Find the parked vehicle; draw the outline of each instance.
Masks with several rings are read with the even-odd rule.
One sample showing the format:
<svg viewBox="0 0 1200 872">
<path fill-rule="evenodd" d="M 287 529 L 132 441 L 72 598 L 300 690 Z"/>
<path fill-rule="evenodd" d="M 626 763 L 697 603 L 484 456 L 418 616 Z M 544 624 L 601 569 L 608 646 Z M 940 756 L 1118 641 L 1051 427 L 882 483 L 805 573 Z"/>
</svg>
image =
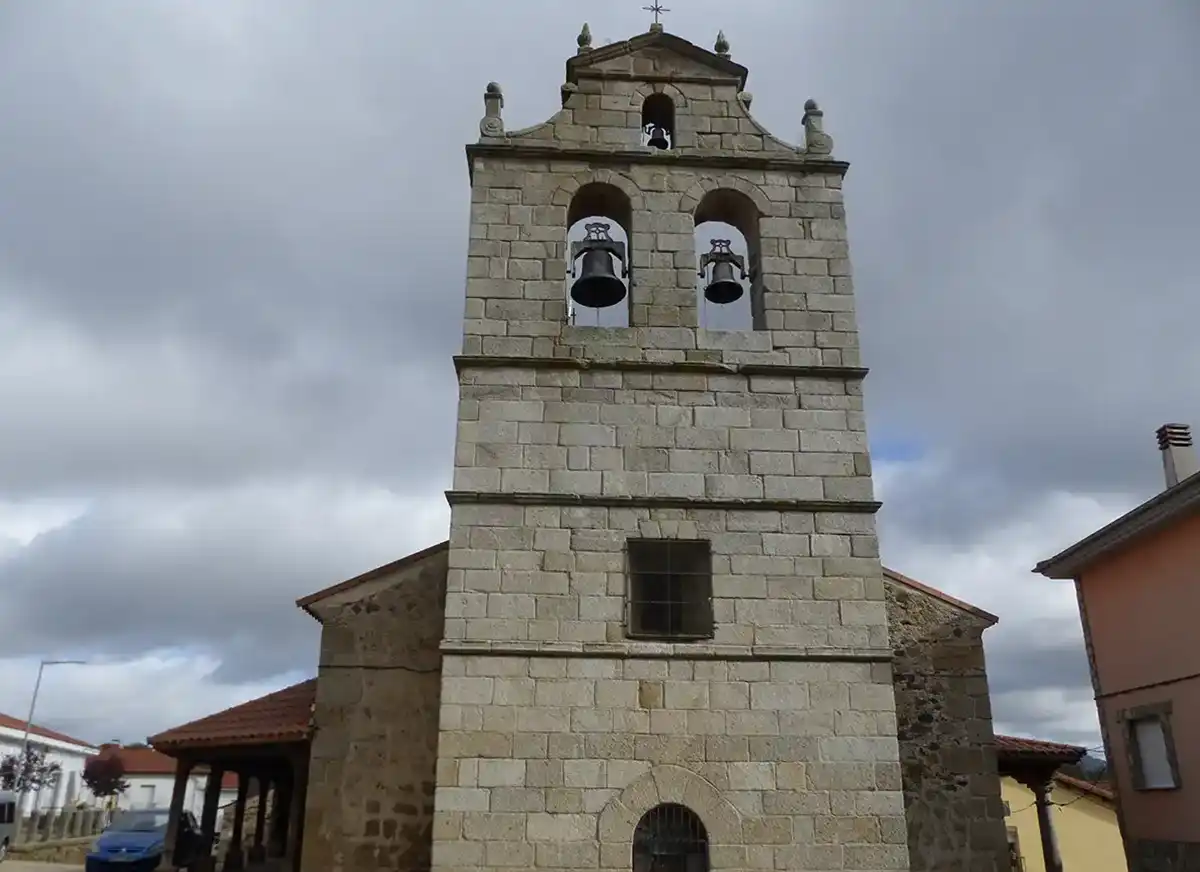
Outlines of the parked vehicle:
<svg viewBox="0 0 1200 872">
<path fill-rule="evenodd" d="M 11 846 L 16 842 L 17 831 L 20 824 L 18 809 L 18 794 L 10 791 L 0 791 L 0 862 L 4 861 L 7 857 Z"/>
<path fill-rule="evenodd" d="M 153 808 L 121 811 L 95 841 L 85 860 L 85 872 L 148 872 L 157 868 L 163 851 L 170 810 Z M 186 866 L 204 853 L 200 829 L 193 815 L 185 811 L 181 816 L 176 842 L 175 863 L 180 866 Z"/>
</svg>

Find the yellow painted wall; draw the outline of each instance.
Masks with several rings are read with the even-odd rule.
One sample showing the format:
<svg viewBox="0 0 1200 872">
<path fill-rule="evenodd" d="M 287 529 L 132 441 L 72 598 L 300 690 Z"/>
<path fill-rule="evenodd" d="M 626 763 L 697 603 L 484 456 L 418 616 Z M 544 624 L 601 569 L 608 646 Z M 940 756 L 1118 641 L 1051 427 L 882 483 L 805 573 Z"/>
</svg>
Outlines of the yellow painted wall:
<svg viewBox="0 0 1200 872">
<path fill-rule="evenodd" d="M 1052 796 L 1054 802 L 1068 804 L 1052 808 L 1051 813 L 1059 844 L 1065 872 L 1127 872 L 1115 807 L 1101 799 L 1056 783 Z M 1009 827 L 1016 827 L 1026 872 L 1045 872 L 1033 792 L 1008 776 L 1002 779 L 1002 797 L 1009 804 L 1010 812 L 1006 822 Z"/>
</svg>

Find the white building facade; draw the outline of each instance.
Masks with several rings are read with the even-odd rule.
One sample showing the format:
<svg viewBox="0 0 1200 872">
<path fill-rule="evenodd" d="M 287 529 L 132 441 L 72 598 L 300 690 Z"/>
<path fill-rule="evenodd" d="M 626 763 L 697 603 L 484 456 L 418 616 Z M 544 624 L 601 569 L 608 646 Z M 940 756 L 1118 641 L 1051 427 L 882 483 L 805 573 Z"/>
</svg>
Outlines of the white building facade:
<svg viewBox="0 0 1200 872">
<path fill-rule="evenodd" d="M 29 744 L 45 751 L 47 762 L 59 764 L 60 776 L 55 785 L 47 785 L 26 794 L 22 800 L 22 813 L 72 808 L 81 803 L 88 807 L 99 805 L 83 780 L 83 770 L 87 759 L 97 753 L 97 747 L 80 740 L 34 725 L 29 734 Z M 21 754 L 25 725 L 18 719 L 0 713 L 0 758 Z"/>
</svg>

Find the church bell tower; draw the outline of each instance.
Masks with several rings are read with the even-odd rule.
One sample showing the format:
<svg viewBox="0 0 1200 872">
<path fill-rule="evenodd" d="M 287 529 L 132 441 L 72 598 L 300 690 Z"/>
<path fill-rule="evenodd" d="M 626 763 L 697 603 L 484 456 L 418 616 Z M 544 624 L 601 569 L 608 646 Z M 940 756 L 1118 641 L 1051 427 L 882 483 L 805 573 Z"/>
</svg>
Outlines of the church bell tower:
<svg viewBox="0 0 1200 872">
<path fill-rule="evenodd" d="M 908 869 L 891 662 L 862 396 L 863 384 L 842 193 L 846 163 L 836 160 L 816 102 L 796 107 L 804 142 L 794 146 L 771 135 L 752 116 L 746 77 L 722 33 L 708 51 L 656 27 L 627 41 L 595 48 L 585 25 L 560 90 L 562 108 L 544 123 L 520 131 L 505 128 L 501 86 L 487 85 L 478 142 L 468 146 L 472 200 L 454 473 L 433 836 L 433 870 L 580 869 L 652 871 Z"/>
</svg>

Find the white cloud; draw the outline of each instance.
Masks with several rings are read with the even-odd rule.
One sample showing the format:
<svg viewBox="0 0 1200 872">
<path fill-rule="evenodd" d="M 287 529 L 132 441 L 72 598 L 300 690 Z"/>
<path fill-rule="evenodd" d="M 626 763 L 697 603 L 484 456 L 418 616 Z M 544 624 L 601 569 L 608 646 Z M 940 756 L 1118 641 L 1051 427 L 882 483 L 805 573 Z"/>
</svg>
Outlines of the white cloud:
<svg viewBox="0 0 1200 872">
<path fill-rule="evenodd" d="M 213 682 L 210 677 L 220 664 L 212 658 L 183 652 L 151 651 L 133 659 L 47 667 L 38 698 L 34 721 L 93 743 L 118 740 L 124 743 L 144 741 L 148 734 L 204 716 L 270 692 L 312 674 L 316 669 L 297 671 L 238 685 L 224 685 Z M 27 716 L 38 666 L 32 659 L 0 660 L 0 711 L 22 720 Z"/>
</svg>

